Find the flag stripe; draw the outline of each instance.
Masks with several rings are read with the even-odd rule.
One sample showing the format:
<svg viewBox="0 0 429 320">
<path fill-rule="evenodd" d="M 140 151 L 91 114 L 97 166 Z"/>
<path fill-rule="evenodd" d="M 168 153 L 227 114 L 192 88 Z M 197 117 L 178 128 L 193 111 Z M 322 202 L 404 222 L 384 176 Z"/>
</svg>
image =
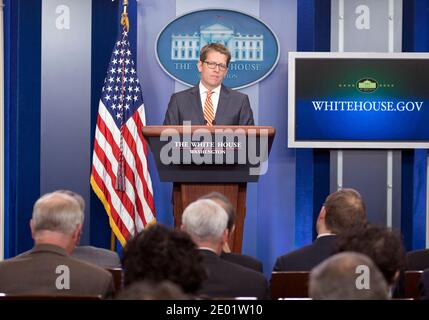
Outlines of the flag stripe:
<svg viewBox="0 0 429 320">
<path fill-rule="evenodd" d="M 90 183 L 95 193 L 103 204 L 107 214 L 109 218 L 109 224 L 111 227 L 115 235 L 123 246 L 127 243 L 124 237 L 122 232 L 119 229 L 111 214 L 112 211 L 108 202 L 105 196 L 106 195 L 104 191 L 100 189 L 96 181 L 96 180 L 95 176 L 98 175 L 94 172 L 95 173 L 91 175 Z M 124 234 L 128 234 L 126 228 Z M 102 184 L 102 181 L 99 181 L 100 185 Z"/>
<path fill-rule="evenodd" d="M 139 175 L 142 181 L 147 182 L 143 186 L 144 188 L 145 198 L 148 204 L 152 211 L 154 211 L 152 191 L 152 185 L 150 177 L 148 173 L 148 168 L 147 159 L 144 152 L 145 146 L 145 140 L 138 139 L 134 141 L 135 154 L 140 155 L 142 157 L 136 156 L 136 167 L 139 171 Z M 143 139 L 143 136 L 138 124 L 134 122 L 134 118 L 138 120 L 138 117 L 132 117 L 127 124 L 127 132 L 137 135 Z"/>
<path fill-rule="evenodd" d="M 100 131 L 96 131 L 97 141 L 99 141 L 100 145 L 104 145 L 104 148 L 100 148 L 107 154 L 107 158 L 111 160 L 110 162 L 112 167 L 112 174 L 117 172 L 118 166 L 117 157 L 115 157 L 113 152 L 111 146 L 118 152 L 119 149 L 114 142 L 110 143 L 106 142 L 113 140 L 112 136 L 108 130 L 104 130 L 106 127 L 102 119 L 99 119 L 98 123 L 98 127 L 103 130 L 104 136 Z M 135 193 L 138 189 L 135 185 L 134 173 L 132 171 L 127 162 L 125 162 L 126 186 L 126 190 L 128 195 L 130 199 L 135 199 Z M 134 211 L 132 212 L 137 212 L 138 208 L 133 207 Z M 135 205 L 139 206 L 139 201 L 135 201 Z M 144 223 L 143 222 L 139 222 L 139 225 Z M 107 137 L 107 141 L 104 139 Z"/>
<path fill-rule="evenodd" d="M 126 175 L 130 181 L 135 181 L 136 185 L 134 189 L 139 196 L 139 200 L 135 200 L 137 204 L 143 202 L 143 209 L 139 206 L 137 211 L 140 216 L 145 212 L 146 218 L 142 217 L 144 225 L 148 221 L 154 219 L 154 211 L 152 191 L 148 189 L 147 185 L 151 186 L 151 184 L 141 183 L 145 182 L 143 174 L 147 168 L 146 157 L 142 162 L 139 157 L 134 157 L 134 154 L 140 154 L 145 155 L 139 150 L 135 150 L 135 148 L 128 146 L 128 140 L 133 145 L 135 145 L 135 141 L 130 138 L 130 133 L 128 129 L 130 125 L 131 117 L 124 129 L 124 137 L 127 145 L 124 145 L 125 169 Z M 112 128 L 112 124 L 104 124 L 104 122 L 101 118 L 99 121 L 99 127 L 103 129 L 107 127 Z M 109 114 L 105 114 L 108 122 L 112 121 Z M 141 170 L 141 162 L 146 163 L 146 167 Z M 110 133 L 107 138 L 108 140 L 113 139 L 113 137 Z M 116 145 L 116 151 L 113 153 L 119 153 L 119 149 Z M 140 131 L 134 126 L 135 130 L 141 134 L 141 129 Z M 138 138 L 137 140 L 137 145 L 141 144 Z M 137 168 L 136 172 L 130 169 L 132 168 Z M 142 192 L 144 192 L 149 196 L 144 196 Z M 103 130 L 107 135 L 106 130 Z M 142 201 L 140 199 L 147 199 Z M 149 180 L 150 182 L 150 175 Z"/>
<path fill-rule="evenodd" d="M 99 169 L 97 169 L 94 163 L 93 168 L 92 175 L 98 188 L 100 189 L 105 197 L 111 211 L 110 210 L 111 217 L 117 227 L 120 231 L 124 238 L 128 238 L 130 234 L 130 230 L 132 230 L 132 227 L 127 226 L 123 219 L 120 216 L 117 209 L 115 207 L 112 202 L 112 198 L 108 188 L 98 173 Z"/>
<path fill-rule="evenodd" d="M 141 160 L 143 167 L 144 180 L 149 182 L 147 184 L 147 188 L 144 189 L 145 197 L 150 208 L 152 212 L 155 212 L 151 179 L 149 174 L 147 157 L 145 156 L 147 153 L 147 145 L 145 140 L 143 136 L 142 130 L 137 130 L 137 133 L 140 139 L 138 141 L 138 154 L 144 155 Z M 141 118 L 135 115 L 133 117 L 135 121 L 137 128 L 142 127 Z"/>
<path fill-rule="evenodd" d="M 129 231 L 131 231 L 133 227 L 132 219 L 134 210 L 134 207 L 126 193 L 122 193 L 114 189 L 114 185 L 115 175 L 112 170 L 110 161 L 102 149 L 98 145 L 97 140 L 94 143 L 94 156 L 95 160 L 93 160 L 94 166 L 105 184 L 110 195 L 113 201 L 111 203 L 120 214 L 122 218 L 126 220 L 126 224 Z"/>
</svg>

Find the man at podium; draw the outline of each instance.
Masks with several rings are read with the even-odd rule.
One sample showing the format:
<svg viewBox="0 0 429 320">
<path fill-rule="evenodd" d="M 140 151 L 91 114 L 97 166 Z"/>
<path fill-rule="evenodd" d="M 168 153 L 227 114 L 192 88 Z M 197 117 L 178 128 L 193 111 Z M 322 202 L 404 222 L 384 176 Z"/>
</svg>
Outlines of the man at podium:
<svg viewBox="0 0 429 320">
<path fill-rule="evenodd" d="M 223 80 L 227 73 L 231 55 L 227 48 L 223 45 L 218 43 L 212 43 L 204 46 L 200 52 L 200 58 L 197 66 L 201 77 L 199 84 L 189 89 L 176 93 L 171 96 L 163 125 L 182 125 L 184 121 L 190 121 L 192 125 L 254 125 L 253 113 L 250 104 L 248 96 L 244 94 L 230 89 L 222 85 Z"/>
</svg>

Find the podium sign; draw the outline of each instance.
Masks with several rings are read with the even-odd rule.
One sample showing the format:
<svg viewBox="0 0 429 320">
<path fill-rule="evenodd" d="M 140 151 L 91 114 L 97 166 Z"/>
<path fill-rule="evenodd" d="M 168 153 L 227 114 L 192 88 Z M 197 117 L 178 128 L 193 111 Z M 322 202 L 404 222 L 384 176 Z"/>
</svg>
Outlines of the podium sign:
<svg viewBox="0 0 429 320">
<path fill-rule="evenodd" d="M 274 133 L 274 128 L 270 127 L 216 126 L 210 128 L 206 126 L 154 126 L 144 128 L 143 133 L 149 144 L 151 149 L 154 154 L 161 181 L 184 182 L 254 182 L 258 181 L 259 176 L 265 173 L 267 167 L 268 155 L 272 142 L 270 138 Z M 219 174 L 220 170 L 223 174 Z"/>
<path fill-rule="evenodd" d="M 183 210 L 190 203 L 210 192 L 217 191 L 228 197 L 237 212 L 236 231 L 230 245 L 234 252 L 241 252 L 242 236 L 245 213 L 246 182 L 258 182 L 259 176 L 266 173 L 268 169 L 268 157 L 275 133 L 275 128 L 267 126 L 185 126 L 147 126 L 143 128 L 143 134 L 150 147 L 155 159 L 161 181 L 173 181 L 173 193 L 175 224 L 180 227 Z"/>
</svg>

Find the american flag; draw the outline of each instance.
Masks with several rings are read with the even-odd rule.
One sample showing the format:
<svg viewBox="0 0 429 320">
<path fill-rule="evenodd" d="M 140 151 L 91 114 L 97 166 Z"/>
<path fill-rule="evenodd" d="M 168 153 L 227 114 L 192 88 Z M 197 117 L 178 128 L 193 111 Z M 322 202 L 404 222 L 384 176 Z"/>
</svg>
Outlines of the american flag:
<svg viewBox="0 0 429 320">
<path fill-rule="evenodd" d="M 151 178 L 148 170 L 147 155 L 147 146 L 142 134 L 142 128 L 146 123 L 144 106 L 141 89 L 131 51 L 126 24 L 124 24 L 115 44 L 102 90 L 98 113 L 94 144 L 91 178 L 91 185 L 94 191 L 102 202 L 109 217 L 109 223 L 117 239 L 124 245 L 128 239 L 141 230 L 149 223 L 155 222 L 155 214 Z"/>
</svg>

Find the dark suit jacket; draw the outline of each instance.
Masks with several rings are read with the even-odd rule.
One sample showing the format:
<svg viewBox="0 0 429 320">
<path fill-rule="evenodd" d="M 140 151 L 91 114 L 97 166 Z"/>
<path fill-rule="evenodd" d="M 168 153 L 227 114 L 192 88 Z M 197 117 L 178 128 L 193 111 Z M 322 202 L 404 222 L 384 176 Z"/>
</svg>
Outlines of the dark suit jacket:
<svg viewBox="0 0 429 320">
<path fill-rule="evenodd" d="M 424 249 L 422 250 L 418 250 L 412 251 L 407 253 L 406 257 L 407 261 L 407 270 L 424 270 L 428 268 L 429 268 L 429 249 Z"/>
<path fill-rule="evenodd" d="M 191 125 L 205 125 L 205 122 L 198 85 L 189 89 L 173 94 L 170 100 L 163 125 L 182 125 L 184 121 L 191 121 Z M 254 125 L 253 113 L 249 101 L 248 96 L 242 93 L 229 89 L 222 85 L 218 105 L 215 116 L 215 125 Z"/>
<path fill-rule="evenodd" d="M 400 275 L 395 287 L 393 294 L 393 298 L 400 298 L 404 296 L 405 292 L 405 276 L 404 271 L 409 270 L 424 270 L 429 268 L 429 249 L 423 249 L 419 250 L 411 251 L 406 254 L 406 265 L 405 270 L 401 270 Z M 428 272 L 426 276 L 427 280 L 427 287 L 425 287 L 423 281 L 421 282 L 420 287 L 421 296 L 426 299 L 429 299 L 429 276 Z"/>
<path fill-rule="evenodd" d="M 228 261 L 259 272 L 262 273 L 263 271 L 263 266 L 262 262 L 250 256 L 236 253 L 230 253 L 222 252 L 220 257 L 224 260 Z"/>
<path fill-rule="evenodd" d="M 47 294 L 70 295 L 100 295 L 104 297 L 112 295 L 114 286 L 111 274 L 107 271 L 98 267 L 73 258 L 69 257 L 64 249 L 53 245 L 37 245 L 30 251 L 27 254 L 0 262 L 0 292 L 11 294 Z M 69 268 L 70 284 L 70 289 L 57 289 L 56 283 L 58 278 L 67 274 L 63 271 L 57 269 L 58 266 L 66 266 Z"/>
<path fill-rule="evenodd" d="M 73 250 L 72 257 L 86 262 L 94 264 L 102 268 L 121 268 L 121 264 L 120 259 L 117 253 L 113 251 L 102 248 L 91 246 L 78 246 Z"/>
<path fill-rule="evenodd" d="M 203 283 L 200 294 L 212 297 L 256 297 L 259 299 L 264 299 L 269 296 L 267 279 L 260 273 L 252 270 L 224 260 L 213 252 L 206 250 L 201 250 L 203 258 L 203 265 L 208 273 L 208 277 Z"/>
<path fill-rule="evenodd" d="M 315 240 L 312 244 L 308 245 L 282 256 L 278 257 L 274 267 L 274 271 L 309 271 L 321 262 L 335 253 L 335 247 L 336 235 L 328 235 L 319 238 Z"/>
</svg>

